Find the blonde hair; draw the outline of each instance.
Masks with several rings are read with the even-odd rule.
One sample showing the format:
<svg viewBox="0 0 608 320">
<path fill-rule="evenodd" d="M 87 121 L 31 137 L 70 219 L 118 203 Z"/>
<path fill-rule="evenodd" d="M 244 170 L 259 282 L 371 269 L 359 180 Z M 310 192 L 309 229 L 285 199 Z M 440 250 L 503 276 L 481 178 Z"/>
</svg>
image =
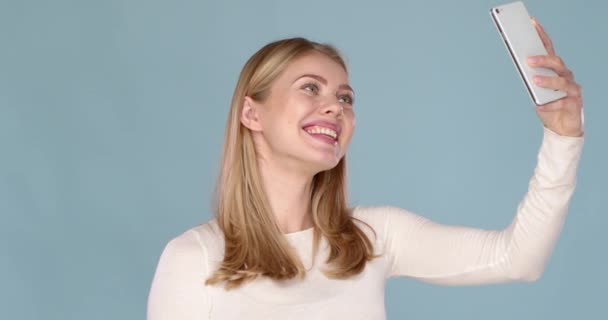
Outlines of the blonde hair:
<svg viewBox="0 0 608 320">
<path fill-rule="evenodd" d="M 233 95 L 225 132 L 225 140 L 219 178 L 216 189 L 215 213 L 225 241 L 225 250 L 222 264 L 205 282 L 210 285 L 223 284 L 226 289 L 236 288 L 260 276 L 281 280 L 305 276 L 305 268 L 283 235 L 274 218 L 264 191 L 257 163 L 256 152 L 250 130 L 241 124 L 240 117 L 245 97 L 248 96 L 257 101 L 263 101 L 267 98 L 271 84 L 293 60 L 307 53 L 315 51 L 325 54 L 347 70 L 345 63 L 337 50 L 331 45 L 316 43 L 303 38 L 290 38 L 269 43 L 253 55 L 243 67 Z M 346 164 L 344 156 L 334 168 L 317 174 L 313 177 L 311 205 L 314 228 L 314 256 L 317 252 L 321 235 L 327 240 L 330 250 L 327 262 L 332 268 L 323 272 L 330 278 L 343 279 L 363 272 L 366 262 L 374 258 L 372 244 L 366 235 L 355 223 L 347 204 Z"/>
</svg>

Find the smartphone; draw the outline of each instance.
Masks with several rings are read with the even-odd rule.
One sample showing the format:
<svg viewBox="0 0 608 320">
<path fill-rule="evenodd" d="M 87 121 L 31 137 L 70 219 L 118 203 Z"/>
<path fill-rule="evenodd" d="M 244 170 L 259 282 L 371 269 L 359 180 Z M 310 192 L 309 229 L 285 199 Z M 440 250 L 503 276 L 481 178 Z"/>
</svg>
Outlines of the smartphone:
<svg viewBox="0 0 608 320">
<path fill-rule="evenodd" d="M 534 75 L 549 76 L 558 76 L 555 72 L 549 69 L 543 68 L 533 68 L 527 65 L 527 58 L 531 56 L 548 54 L 523 2 L 519 1 L 491 8 L 490 12 L 491 16 L 521 77 L 531 98 L 536 105 L 543 105 L 553 101 L 558 100 L 566 96 L 565 92 L 558 90 L 550 89 L 537 86 L 533 81 Z"/>
</svg>

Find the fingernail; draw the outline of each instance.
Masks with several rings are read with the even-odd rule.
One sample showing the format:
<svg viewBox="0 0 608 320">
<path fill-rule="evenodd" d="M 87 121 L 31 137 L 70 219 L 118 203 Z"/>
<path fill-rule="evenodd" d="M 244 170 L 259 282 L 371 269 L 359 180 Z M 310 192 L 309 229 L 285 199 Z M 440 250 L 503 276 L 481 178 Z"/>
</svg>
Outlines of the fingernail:
<svg viewBox="0 0 608 320">
<path fill-rule="evenodd" d="M 534 57 L 529 57 L 528 59 L 528 63 L 532 64 L 536 64 L 538 62 L 538 58 Z"/>
<path fill-rule="evenodd" d="M 541 84 L 543 81 L 541 77 L 537 76 L 536 75 L 533 79 L 533 81 L 537 84 Z"/>
</svg>

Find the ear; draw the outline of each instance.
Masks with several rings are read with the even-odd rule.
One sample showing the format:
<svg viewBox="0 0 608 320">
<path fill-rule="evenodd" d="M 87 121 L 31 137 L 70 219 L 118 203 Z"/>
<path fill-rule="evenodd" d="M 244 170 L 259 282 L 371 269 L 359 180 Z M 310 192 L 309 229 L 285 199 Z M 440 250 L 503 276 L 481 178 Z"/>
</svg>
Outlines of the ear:
<svg viewBox="0 0 608 320">
<path fill-rule="evenodd" d="M 243 102 L 243 106 L 240 119 L 241 122 L 244 126 L 253 131 L 262 131 L 262 127 L 260 119 L 260 105 L 250 97 L 246 96 Z"/>
</svg>

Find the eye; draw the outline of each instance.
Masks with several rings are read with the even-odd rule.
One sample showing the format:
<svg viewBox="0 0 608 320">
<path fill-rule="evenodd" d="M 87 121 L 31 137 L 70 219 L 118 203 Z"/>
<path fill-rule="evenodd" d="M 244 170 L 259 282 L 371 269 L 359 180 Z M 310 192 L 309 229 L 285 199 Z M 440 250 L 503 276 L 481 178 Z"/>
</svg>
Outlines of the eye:
<svg viewBox="0 0 608 320">
<path fill-rule="evenodd" d="M 319 86 L 314 83 L 310 82 L 312 83 L 307 83 L 302 86 L 302 90 L 303 88 L 304 90 L 316 93 L 319 91 Z"/>
<path fill-rule="evenodd" d="M 340 95 L 338 98 L 341 103 L 345 103 L 352 106 L 354 103 L 354 99 L 351 95 L 345 94 L 347 95 Z"/>
</svg>

